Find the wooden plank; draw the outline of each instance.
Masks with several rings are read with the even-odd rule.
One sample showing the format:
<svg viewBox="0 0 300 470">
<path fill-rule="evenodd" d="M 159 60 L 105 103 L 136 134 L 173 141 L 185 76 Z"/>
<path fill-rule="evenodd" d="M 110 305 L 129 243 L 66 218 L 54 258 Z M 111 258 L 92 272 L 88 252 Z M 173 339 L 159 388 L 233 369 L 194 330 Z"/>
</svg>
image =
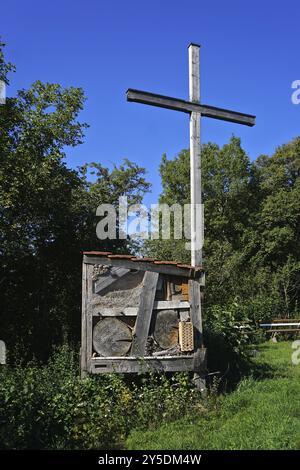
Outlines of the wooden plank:
<svg viewBox="0 0 300 470">
<path fill-rule="evenodd" d="M 84 262 L 82 265 L 82 304 L 81 337 L 80 359 L 81 369 L 81 377 L 84 377 L 86 375 L 87 367 L 86 359 L 87 357 L 87 310 L 86 304 L 87 300 L 87 266 Z"/>
<path fill-rule="evenodd" d="M 192 43 L 188 46 L 189 62 L 189 98 L 190 102 L 200 104 L 200 46 L 196 44 Z"/>
<path fill-rule="evenodd" d="M 204 349 L 203 344 L 202 316 L 201 309 L 201 301 L 200 284 L 195 280 L 189 280 L 189 286 L 190 312 L 191 320 L 194 326 L 194 382 L 197 388 L 204 394 L 206 393 L 206 383 L 205 379 L 206 365 L 206 349 Z"/>
<path fill-rule="evenodd" d="M 201 183 L 201 157 L 200 134 L 200 123 L 201 115 L 198 113 L 191 113 L 190 118 L 190 188 L 191 210 L 191 266 L 200 266 L 202 263 L 202 244 L 201 235 L 203 232 L 202 224 L 201 205 L 202 196 Z"/>
<path fill-rule="evenodd" d="M 294 328 L 290 329 L 286 328 L 287 329 L 273 329 L 265 330 L 265 333 L 285 333 L 300 332 L 300 329 L 298 328 Z"/>
<path fill-rule="evenodd" d="M 200 127 L 201 113 L 194 111 L 190 114 L 190 176 L 191 222 L 191 266 L 200 266 L 202 263 L 202 246 L 199 246 L 202 241 L 198 239 L 202 232 L 202 219 L 200 211 L 202 198 L 201 181 L 201 157 L 200 134 Z M 195 103 L 199 103 L 200 99 L 200 47 L 191 43 L 189 47 L 189 97 L 191 102 Z"/>
<path fill-rule="evenodd" d="M 150 355 L 146 356 L 142 357 L 144 358 L 138 358 L 130 356 L 125 357 L 121 356 L 116 356 L 102 357 L 96 356 L 91 359 L 94 361 L 101 361 L 101 363 L 103 359 L 105 361 L 114 360 L 127 361 L 133 362 L 138 361 L 136 362 L 141 362 L 145 360 L 150 361 L 156 359 L 156 356 Z M 160 356 L 160 359 L 165 360 L 187 359 L 191 359 L 193 355 L 189 354 L 176 354 L 165 355 L 167 354 Z"/>
<path fill-rule="evenodd" d="M 165 274 L 184 277 L 189 278 L 198 278 L 202 277 L 204 273 L 202 269 L 195 269 L 180 268 L 176 266 L 172 265 L 163 265 L 151 263 L 134 261 L 123 259 L 113 259 L 109 258 L 86 255 L 84 255 L 83 259 L 84 263 L 89 264 L 101 264 L 109 266 L 115 266 L 144 271 L 148 271 Z"/>
<path fill-rule="evenodd" d="M 154 272 L 147 271 L 144 276 L 142 290 L 134 332 L 134 334 L 131 351 L 131 356 L 143 357 L 145 353 L 146 346 L 150 325 L 156 290 L 159 274 Z"/>
<path fill-rule="evenodd" d="M 126 275 L 131 270 L 121 267 L 114 267 L 108 275 L 103 275 L 97 279 L 94 283 L 94 294 L 98 294 L 105 289 L 122 277 Z"/>
<path fill-rule="evenodd" d="M 194 355 L 194 371 L 196 371 L 194 375 L 194 381 L 195 385 L 202 393 L 204 396 L 206 393 L 206 377 L 205 379 L 207 372 L 207 356 L 206 352 L 207 352 L 205 348 L 200 348 Z"/>
<path fill-rule="evenodd" d="M 93 346 L 92 345 L 93 324 L 93 320 L 91 308 L 91 302 L 93 294 L 92 278 L 93 272 L 93 265 L 87 265 L 87 282 L 86 315 L 86 329 L 87 327 L 86 336 L 87 340 L 86 349 L 86 357 L 87 369 L 89 373 L 90 371 Z"/>
<path fill-rule="evenodd" d="M 201 113 L 202 116 L 220 120 L 227 121 L 249 126 L 251 127 L 255 125 L 255 116 L 226 109 L 207 105 L 170 97 L 163 95 L 132 89 L 127 89 L 127 101 L 140 103 L 187 113 L 193 113 L 191 112 Z"/>
<path fill-rule="evenodd" d="M 300 327 L 300 322 L 275 322 L 273 323 L 262 323 L 261 322 L 260 327 L 271 327 L 288 326 L 296 326 Z"/>
<path fill-rule="evenodd" d="M 188 309 L 191 307 L 190 306 L 189 302 L 185 301 L 155 301 L 153 307 L 154 310 L 161 309 Z"/>
<path fill-rule="evenodd" d="M 110 373 L 114 372 L 119 373 L 146 373 L 152 371 L 172 372 L 181 371 L 194 371 L 194 360 L 193 355 L 181 355 L 179 356 L 155 357 L 145 357 L 140 360 L 133 358 L 110 358 L 101 358 L 97 357 L 92 359 L 91 372 L 94 373 Z"/>
<path fill-rule="evenodd" d="M 123 308 L 115 307 L 108 307 L 94 306 L 92 313 L 93 316 L 111 317 L 122 316 L 137 316 L 138 312 L 138 307 L 127 307 Z M 153 310 L 164 310 L 168 309 L 185 310 L 189 310 L 190 306 L 189 302 L 185 301 L 155 301 L 153 305 Z"/>
<path fill-rule="evenodd" d="M 189 282 L 190 311 L 191 321 L 194 326 L 194 337 L 195 353 L 204 346 L 203 345 L 202 322 L 201 307 L 200 286 L 199 282 L 190 279 Z"/>
<path fill-rule="evenodd" d="M 138 307 L 128 307 L 124 308 L 112 307 L 106 307 L 96 306 L 98 307 L 94 307 L 92 314 L 93 316 L 108 317 L 112 317 L 133 316 L 137 316 L 138 311 Z"/>
<path fill-rule="evenodd" d="M 91 370 L 91 361 L 93 350 L 93 343 L 92 345 L 93 337 L 93 318 L 89 309 L 88 308 L 87 317 L 87 371 L 90 372 Z"/>
<path fill-rule="evenodd" d="M 225 109 L 211 106 L 202 104 L 199 106 L 202 108 L 201 113 L 202 116 L 225 121 L 232 122 L 252 127 L 255 125 L 256 117 L 253 115 L 246 114 Z"/>
</svg>

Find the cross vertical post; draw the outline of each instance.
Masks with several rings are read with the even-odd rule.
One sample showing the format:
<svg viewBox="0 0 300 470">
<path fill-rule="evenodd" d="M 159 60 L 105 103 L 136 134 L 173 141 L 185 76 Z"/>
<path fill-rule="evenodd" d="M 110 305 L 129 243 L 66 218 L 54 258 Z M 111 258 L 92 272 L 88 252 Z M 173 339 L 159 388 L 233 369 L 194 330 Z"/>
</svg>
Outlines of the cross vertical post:
<svg viewBox="0 0 300 470">
<path fill-rule="evenodd" d="M 201 206 L 202 200 L 201 177 L 201 155 L 200 128 L 201 112 L 192 111 L 190 114 L 190 182 L 191 204 L 191 217 L 190 221 L 191 227 L 191 266 L 197 266 L 202 264 L 202 250 L 200 245 L 203 230 L 202 223 L 202 213 Z M 193 43 L 189 45 L 189 98 L 190 102 L 196 103 L 200 104 L 200 46 Z"/>
<path fill-rule="evenodd" d="M 256 116 L 200 103 L 200 46 L 191 42 L 189 46 L 189 101 L 134 89 L 127 89 L 127 100 L 130 101 L 182 112 L 190 114 L 190 189 L 191 199 L 190 222 L 191 241 L 190 245 L 192 266 L 202 266 L 202 261 L 203 229 L 204 225 L 202 201 L 201 174 L 201 156 L 200 125 L 202 117 L 206 117 L 251 126 L 255 126 L 255 117 Z"/>
</svg>

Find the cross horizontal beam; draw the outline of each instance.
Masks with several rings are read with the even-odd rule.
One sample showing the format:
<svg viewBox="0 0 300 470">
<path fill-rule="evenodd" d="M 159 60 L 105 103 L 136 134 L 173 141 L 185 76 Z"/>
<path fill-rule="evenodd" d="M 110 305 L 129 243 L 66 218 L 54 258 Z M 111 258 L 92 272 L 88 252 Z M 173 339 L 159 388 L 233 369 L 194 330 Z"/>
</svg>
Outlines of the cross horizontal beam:
<svg viewBox="0 0 300 470">
<path fill-rule="evenodd" d="M 136 102 L 179 111 L 187 113 L 198 112 L 203 116 L 221 120 L 233 122 L 253 127 L 255 124 L 255 116 L 224 109 L 189 101 L 174 98 L 133 89 L 127 89 L 127 101 Z"/>
</svg>

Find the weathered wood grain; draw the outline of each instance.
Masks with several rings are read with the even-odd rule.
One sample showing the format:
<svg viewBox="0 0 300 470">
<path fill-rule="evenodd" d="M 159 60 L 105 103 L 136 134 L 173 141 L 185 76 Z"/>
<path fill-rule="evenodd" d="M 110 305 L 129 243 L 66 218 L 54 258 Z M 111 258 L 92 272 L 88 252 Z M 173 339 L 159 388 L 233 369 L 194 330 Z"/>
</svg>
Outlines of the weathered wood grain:
<svg viewBox="0 0 300 470">
<path fill-rule="evenodd" d="M 154 304 L 153 309 L 176 309 L 174 310 L 181 309 L 189 309 L 190 305 L 189 302 L 185 301 L 155 301 Z"/>
<path fill-rule="evenodd" d="M 132 338 L 132 333 L 128 326 L 123 322 L 115 318 L 106 318 L 99 321 L 93 328 L 93 349 L 102 356 L 125 356 L 128 352 L 131 346 Z"/>
<path fill-rule="evenodd" d="M 203 346 L 202 312 L 201 311 L 201 299 L 200 284 L 195 280 L 189 280 L 189 288 L 190 310 L 191 321 L 192 321 L 194 328 L 194 380 L 195 384 L 200 391 L 204 394 L 206 393 L 205 368 L 206 370 L 206 351 Z"/>
<path fill-rule="evenodd" d="M 138 307 L 127 307 L 123 308 L 115 307 L 110 307 L 94 306 L 92 313 L 93 316 L 112 317 L 133 316 L 137 316 L 138 311 Z M 168 309 L 183 310 L 187 311 L 190 306 L 189 302 L 183 301 L 182 302 L 178 301 L 155 301 L 153 305 L 153 310 L 164 310 Z"/>
<path fill-rule="evenodd" d="M 195 353 L 203 346 L 202 321 L 201 306 L 200 285 L 197 281 L 193 280 L 189 280 L 189 288 L 190 310 L 190 315 L 194 328 L 194 337 Z"/>
<path fill-rule="evenodd" d="M 98 306 L 93 308 L 92 314 L 93 316 L 102 317 L 128 317 L 137 316 L 138 308 L 139 307 L 127 307 L 123 308 L 115 307 L 106 307 Z"/>
<path fill-rule="evenodd" d="M 227 121 L 249 126 L 255 126 L 255 116 L 230 110 L 193 102 L 152 93 L 133 89 L 127 89 L 127 101 L 140 103 L 188 113 L 194 112 L 199 113 L 203 116 L 215 119 Z"/>
<path fill-rule="evenodd" d="M 185 371 L 194 371 L 194 359 L 192 355 L 181 355 L 179 356 L 155 357 L 145 357 L 141 359 L 132 358 L 128 357 L 124 358 L 101 358 L 97 357 L 92 359 L 91 373 L 110 373 L 114 372 L 119 373 L 144 373 L 155 370 L 156 371 L 168 372 Z"/>
<path fill-rule="evenodd" d="M 87 300 L 87 266 L 84 262 L 82 265 L 82 305 L 81 328 L 81 344 L 80 353 L 81 375 L 83 377 L 86 375 L 87 367 L 86 359 L 87 355 L 87 304 L 86 306 Z"/>
<path fill-rule="evenodd" d="M 92 334 L 93 318 L 91 308 L 91 303 L 93 295 L 93 283 L 92 279 L 93 271 L 93 265 L 87 265 L 87 285 L 86 308 L 86 363 L 87 371 L 90 372 L 91 365 L 92 351 Z"/>
<path fill-rule="evenodd" d="M 172 265 L 163 265 L 146 262 L 141 262 L 124 259 L 115 259 L 88 255 L 84 255 L 83 262 L 89 264 L 99 264 L 101 259 L 101 264 L 109 266 L 119 266 L 130 269 L 134 269 L 144 271 L 151 271 L 153 272 L 171 275 L 180 276 L 188 278 L 199 278 L 203 275 L 203 271 L 200 267 L 195 270 L 187 268 L 183 268 Z"/>
<path fill-rule="evenodd" d="M 155 297 L 156 288 L 158 280 L 159 274 L 155 272 L 147 271 L 144 276 L 143 285 L 137 317 L 134 332 L 134 336 L 132 344 L 131 355 L 134 356 L 143 357 L 145 353 L 146 344 L 149 331 L 152 313 Z"/>
<path fill-rule="evenodd" d="M 201 208 L 202 193 L 201 184 L 201 156 L 200 133 L 201 112 L 193 111 L 190 115 L 190 188 L 191 210 L 191 266 L 199 266 L 202 262 L 202 247 L 200 246 L 201 240 L 197 240 L 202 232 L 202 220 L 200 212 Z M 191 102 L 199 104 L 200 100 L 200 47 L 191 43 L 189 47 L 189 97 Z"/>
<path fill-rule="evenodd" d="M 161 310 L 156 313 L 154 332 L 154 337 L 156 341 L 162 349 L 168 349 L 174 347 L 178 342 L 178 313 L 174 310 Z"/>
</svg>

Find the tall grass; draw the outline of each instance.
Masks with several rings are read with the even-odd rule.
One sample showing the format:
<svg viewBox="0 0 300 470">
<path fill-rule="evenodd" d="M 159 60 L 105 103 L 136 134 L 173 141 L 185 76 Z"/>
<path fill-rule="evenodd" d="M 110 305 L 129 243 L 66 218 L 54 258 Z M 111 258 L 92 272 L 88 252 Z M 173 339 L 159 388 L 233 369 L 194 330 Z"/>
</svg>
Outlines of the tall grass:
<svg viewBox="0 0 300 470">
<path fill-rule="evenodd" d="M 127 441 L 127 448 L 132 449 L 255 449 L 300 449 L 300 365 L 296 366 L 291 363 L 292 348 L 290 341 L 274 344 L 270 343 L 262 345 L 260 349 L 261 353 L 256 360 L 256 368 L 253 372 L 253 376 L 243 379 L 235 391 L 220 398 L 217 403 L 216 408 L 200 417 L 196 416 L 192 418 L 189 416 L 175 422 L 162 424 L 157 430 L 141 433 L 137 430 L 131 433 Z"/>
</svg>

